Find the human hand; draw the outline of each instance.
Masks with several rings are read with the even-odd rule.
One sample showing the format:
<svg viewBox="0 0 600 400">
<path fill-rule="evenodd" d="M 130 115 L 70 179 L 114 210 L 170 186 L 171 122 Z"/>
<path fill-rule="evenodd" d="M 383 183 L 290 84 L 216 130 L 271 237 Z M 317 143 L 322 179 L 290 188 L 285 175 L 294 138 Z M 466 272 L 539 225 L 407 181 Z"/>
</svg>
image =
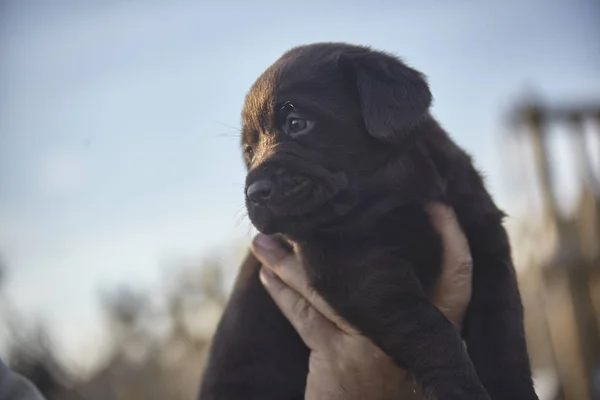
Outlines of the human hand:
<svg viewBox="0 0 600 400">
<path fill-rule="evenodd" d="M 382 400 L 414 397 L 413 384 L 406 379 L 406 373 L 388 356 L 369 339 L 361 334 L 335 313 L 327 303 L 310 286 L 304 269 L 296 256 L 287 252 L 268 236 L 257 235 L 251 249 L 263 265 L 260 274 L 261 280 L 278 306 L 294 327 L 311 351 L 305 399 L 309 400 L 364 399 Z M 444 252 L 441 276 L 434 290 L 432 301 L 460 332 L 463 319 L 471 297 L 472 261 L 468 244 L 452 209 L 440 204 L 431 204 L 426 207 L 435 228 L 441 235 Z"/>
</svg>

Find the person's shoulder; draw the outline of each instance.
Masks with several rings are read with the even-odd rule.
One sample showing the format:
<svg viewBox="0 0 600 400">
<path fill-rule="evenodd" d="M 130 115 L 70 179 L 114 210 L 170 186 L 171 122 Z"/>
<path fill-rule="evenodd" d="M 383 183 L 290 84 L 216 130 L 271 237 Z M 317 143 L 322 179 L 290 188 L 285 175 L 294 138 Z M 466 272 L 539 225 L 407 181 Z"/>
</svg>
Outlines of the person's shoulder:
<svg viewBox="0 0 600 400">
<path fill-rule="evenodd" d="M 0 400 L 45 400 L 44 398 L 31 382 L 22 376 L 12 371 L 0 358 Z"/>
</svg>

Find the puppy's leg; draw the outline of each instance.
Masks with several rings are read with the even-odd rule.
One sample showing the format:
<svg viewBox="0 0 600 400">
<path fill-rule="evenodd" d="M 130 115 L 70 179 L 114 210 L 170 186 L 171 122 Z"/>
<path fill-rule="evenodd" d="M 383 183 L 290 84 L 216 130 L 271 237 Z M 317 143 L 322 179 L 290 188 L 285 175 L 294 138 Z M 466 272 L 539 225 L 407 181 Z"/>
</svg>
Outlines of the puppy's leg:
<svg viewBox="0 0 600 400">
<path fill-rule="evenodd" d="M 429 302 L 409 264 L 386 266 L 379 264 L 374 268 L 372 264 L 367 267 L 349 270 L 342 268 L 336 268 L 345 276 L 336 278 L 335 273 L 314 280 L 313 285 L 340 315 L 371 339 L 401 366 L 408 369 L 414 375 L 427 399 L 448 400 L 489 400 L 489 396 L 480 382 L 462 341 L 456 330 L 437 308 Z M 340 282 L 347 283 L 343 287 Z"/>
<path fill-rule="evenodd" d="M 537 399 L 531 378 L 530 365 L 525 338 L 523 323 L 523 310 L 514 269 L 511 259 L 510 248 L 506 232 L 498 220 L 493 220 L 490 224 L 468 231 L 468 235 L 474 262 L 472 298 L 465 323 L 465 334 L 468 351 L 482 382 L 493 400 L 528 400 Z"/>
<path fill-rule="evenodd" d="M 201 385 L 199 400 L 303 400 L 304 396 L 308 366 L 309 351 L 291 325 L 277 307 L 260 282 L 258 276 L 260 263 L 250 252 L 241 268 L 232 294 L 213 338 L 209 355 Z"/>
</svg>

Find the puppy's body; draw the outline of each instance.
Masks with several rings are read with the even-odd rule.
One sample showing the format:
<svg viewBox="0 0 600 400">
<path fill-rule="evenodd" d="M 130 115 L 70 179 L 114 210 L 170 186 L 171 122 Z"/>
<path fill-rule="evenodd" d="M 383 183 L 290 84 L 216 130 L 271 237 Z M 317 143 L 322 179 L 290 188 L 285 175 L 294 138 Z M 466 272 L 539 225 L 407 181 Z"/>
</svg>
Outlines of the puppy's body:
<svg viewBox="0 0 600 400">
<path fill-rule="evenodd" d="M 341 316 L 358 328 L 402 366 L 410 370 L 428 398 L 449 399 L 535 399 L 523 329 L 522 308 L 501 211 L 495 205 L 468 156 L 456 146 L 428 112 L 432 96 L 422 76 L 393 57 L 361 47 L 338 44 L 319 44 L 292 49 L 264 73 L 250 90 L 244 111 L 244 143 L 248 168 L 247 189 L 249 216 L 258 229 L 266 233 L 281 233 L 294 244 L 307 269 L 311 284 Z M 307 349 L 257 281 L 258 262 L 249 255 L 214 339 L 201 392 L 201 399 L 303 399 L 308 359 Z M 424 201 L 440 200 L 453 206 L 470 244 L 474 264 L 473 294 L 464 329 L 467 350 L 451 323 L 428 301 L 441 266 L 441 243 L 423 208 Z"/>
</svg>

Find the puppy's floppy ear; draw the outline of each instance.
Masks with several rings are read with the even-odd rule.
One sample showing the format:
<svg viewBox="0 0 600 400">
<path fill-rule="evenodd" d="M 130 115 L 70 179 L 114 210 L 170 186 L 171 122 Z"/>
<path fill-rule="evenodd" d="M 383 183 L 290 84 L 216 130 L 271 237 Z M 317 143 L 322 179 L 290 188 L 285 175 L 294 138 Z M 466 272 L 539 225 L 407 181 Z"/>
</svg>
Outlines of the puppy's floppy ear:
<svg viewBox="0 0 600 400">
<path fill-rule="evenodd" d="M 396 58 L 385 53 L 367 49 L 363 51 L 345 52 L 339 55 L 338 61 L 344 72 L 355 81 L 363 118 L 367 130 L 375 138 L 391 143 L 400 143 L 411 133 L 416 126 L 428 116 L 428 112 L 432 102 L 432 96 L 424 75 L 418 71 L 409 67 Z"/>
</svg>

